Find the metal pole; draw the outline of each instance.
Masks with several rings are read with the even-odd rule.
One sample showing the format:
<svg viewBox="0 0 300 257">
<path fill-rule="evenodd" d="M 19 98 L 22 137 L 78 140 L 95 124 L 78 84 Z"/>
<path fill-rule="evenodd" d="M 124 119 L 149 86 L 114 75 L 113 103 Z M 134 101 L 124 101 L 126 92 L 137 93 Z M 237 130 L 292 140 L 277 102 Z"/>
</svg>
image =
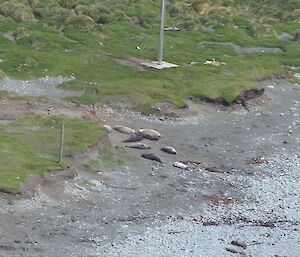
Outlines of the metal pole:
<svg viewBox="0 0 300 257">
<path fill-rule="evenodd" d="M 160 21 L 161 19 L 160 28 L 160 40 L 159 49 L 158 64 L 161 65 L 163 60 L 163 52 L 164 38 L 164 34 L 165 12 L 166 7 L 164 6 L 166 5 L 165 0 L 161 0 L 161 14 Z"/>
<path fill-rule="evenodd" d="M 61 130 L 60 145 L 59 159 L 59 163 L 62 164 L 63 160 L 63 154 L 64 138 L 64 121 L 62 121 L 61 126 Z"/>
</svg>

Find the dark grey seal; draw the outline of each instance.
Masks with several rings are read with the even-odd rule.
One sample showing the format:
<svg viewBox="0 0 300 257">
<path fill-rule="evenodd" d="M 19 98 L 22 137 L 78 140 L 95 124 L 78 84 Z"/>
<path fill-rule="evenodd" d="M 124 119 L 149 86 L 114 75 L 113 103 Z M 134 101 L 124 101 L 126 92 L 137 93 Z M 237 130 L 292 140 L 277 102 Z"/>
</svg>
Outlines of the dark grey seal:
<svg viewBox="0 0 300 257">
<path fill-rule="evenodd" d="M 135 134 L 131 136 L 122 142 L 138 142 L 143 140 L 144 139 L 143 136 Z"/>
<path fill-rule="evenodd" d="M 161 159 L 161 158 L 156 155 L 152 153 L 147 153 L 149 154 L 142 154 L 142 156 L 143 158 L 155 161 L 162 163 L 163 163 Z"/>
</svg>

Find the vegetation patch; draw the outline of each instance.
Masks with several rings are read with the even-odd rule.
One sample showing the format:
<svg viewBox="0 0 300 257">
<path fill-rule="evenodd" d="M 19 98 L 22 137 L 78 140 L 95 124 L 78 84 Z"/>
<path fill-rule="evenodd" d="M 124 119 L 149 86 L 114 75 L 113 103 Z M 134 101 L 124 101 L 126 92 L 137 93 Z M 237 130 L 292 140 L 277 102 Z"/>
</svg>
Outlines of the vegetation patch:
<svg viewBox="0 0 300 257">
<path fill-rule="evenodd" d="M 0 5 L 0 14 L 5 15 L 3 16 L 9 17 L 15 20 L 15 21 L 24 22 L 29 22 L 34 20 L 34 16 L 30 7 L 29 5 L 28 7 L 28 2 L 23 0 L 24 1 L 16 0 L 8 0 L 10 1 L 6 1 L 1 4 Z"/>
<path fill-rule="evenodd" d="M 177 69 L 161 70 L 141 69 L 116 60 L 153 60 L 157 59 L 160 1 L 139 0 L 101 1 L 87 0 L 89 1 L 74 0 L 6 1 L 0 0 L 0 4 L 17 3 L 27 8 L 34 16 L 35 22 L 17 20 L 10 15 L 0 16 L 0 35 L 13 32 L 15 43 L 2 36 L 0 36 L 0 59 L 7 60 L 0 64 L 0 68 L 9 76 L 26 79 L 48 75 L 57 76 L 68 76 L 75 75 L 76 80 L 64 83 L 61 88 L 76 90 L 85 90 L 85 95 L 70 100 L 91 104 L 97 102 L 106 103 L 125 102 L 144 112 L 152 112 L 152 106 L 159 102 L 168 102 L 178 107 L 184 107 L 185 98 L 220 100 L 219 101 L 231 104 L 244 90 L 260 88 L 257 80 L 279 74 L 288 72 L 287 66 L 300 66 L 300 54 L 299 41 L 284 41 L 277 37 L 284 32 L 289 33 L 299 39 L 299 18 L 300 2 L 296 0 L 278 1 L 268 0 L 264 1 L 212 0 L 190 0 L 182 1 L 168 0 L 166 26 L 175 26 L 181 29 L 179 33 L 166 32 L 164 60 L 180 65 Z M 258 52 L 245 55 L 235 52 L 233 48 L 226 45 L 200 44 L 207 42 L 231 42 L 241 47 L 258 47 L 281 48 L 283 52 Z M 204 65 L 204 61 L 214 59 L 226 64 L 218 66 Z"/>
<path fill-rule="evenodd" d="M 82 151 L 88 147 L 96 143 L 105 134 L 105 130 L 98 124 L 83 120 L 77 119 L 71 119 L 59 116 L 46 118 L 33 116 L 19 120 L 12 124 L 0 127 L 0 162 L 1 166 L 0 177 L 0 187 L 2 191 L 17 192 L 21 183 L 26 181 L 30 174 L 37 174 L 42 176 L 47 171 L 53 171 L 65 168 L 69 161 L 71 156 Z M 65 161 L 61 164 L 58 163 L 60 140 L 60 130 L 62 120 L 65 124 L 65 136 L 64 151 Z"/>
</svg>

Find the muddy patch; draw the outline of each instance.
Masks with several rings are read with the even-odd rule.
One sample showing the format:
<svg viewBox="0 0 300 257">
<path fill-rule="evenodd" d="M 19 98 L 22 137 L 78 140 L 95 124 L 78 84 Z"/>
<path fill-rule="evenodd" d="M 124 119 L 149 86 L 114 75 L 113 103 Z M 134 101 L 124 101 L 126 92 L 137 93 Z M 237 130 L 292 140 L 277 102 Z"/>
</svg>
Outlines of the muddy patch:
<svg viewBox="0 0 300 257">
<path fill-rule="evenodd" d="M 145 70 L 143 65 L 140 64 L 145 61 L 135 58 L 129 58 L 127 59 L 117 59 L 116 61 L 121 64 L 126 65 L 127 65 L 137 68 L 139 70 L 143 71 Z"/>
</svg>

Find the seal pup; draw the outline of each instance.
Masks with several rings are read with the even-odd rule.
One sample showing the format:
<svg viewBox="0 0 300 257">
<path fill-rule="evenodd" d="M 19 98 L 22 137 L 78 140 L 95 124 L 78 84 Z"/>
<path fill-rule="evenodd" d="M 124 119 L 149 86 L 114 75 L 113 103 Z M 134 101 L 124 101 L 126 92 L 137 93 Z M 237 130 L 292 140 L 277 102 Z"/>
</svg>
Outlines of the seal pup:
<svg viewBox="0 0 300 257">
<path fill-rule="evenodd" d="M 152 140 L 159 140 L 160 136 L 161 137 L 160 133 L 152 129 L 140 129 L 138 132 L 138 134 L 142 136 L 147 139 Z"/>
<path fill-rule="evenodd" d="M 155 161 L 162 163 L 163 163 L 161 159 L 161 158 L 156 155 L 152 153 L 148 153 L 146 154 L 142 154 L 142 156 L 143 158 Z"/>
<path fill-rule="evenodd" d="M 134 134 L 136 133 L 135 130 L 132 129 L 128 127 L 120 125 L 116 125 L 115 127 L 114 125 L 114 130 L 115 130 L 121 133 L 130 134 Z"/>
<path fill-rule="evenodd" d="M 173 166 L 181 169 L 188 170 L 188 165 L 185 164 L 181 162 L 175 162 L 174 161 Z"/>
<path fill-rule="evenodd" d="M 143 143 L 137 143 L 133 144 L 127 145 L 125 146 L 129 148 L 142 149 L 151 149 L 151 147 Z"/>
<path fill-rule="evenodd" d="M 144 138 L 140 135 L 135 134 L 131 136 L 122 142 L 138 142 L 143 140 Z"/>
<path fill-rule="evenodd" d="M 167 146 L 165 146 L 161 148 L 161 150 L 167 153 L 172 154 L 177 154 L 177 152 L 173 147 Z"/>
</svg>

